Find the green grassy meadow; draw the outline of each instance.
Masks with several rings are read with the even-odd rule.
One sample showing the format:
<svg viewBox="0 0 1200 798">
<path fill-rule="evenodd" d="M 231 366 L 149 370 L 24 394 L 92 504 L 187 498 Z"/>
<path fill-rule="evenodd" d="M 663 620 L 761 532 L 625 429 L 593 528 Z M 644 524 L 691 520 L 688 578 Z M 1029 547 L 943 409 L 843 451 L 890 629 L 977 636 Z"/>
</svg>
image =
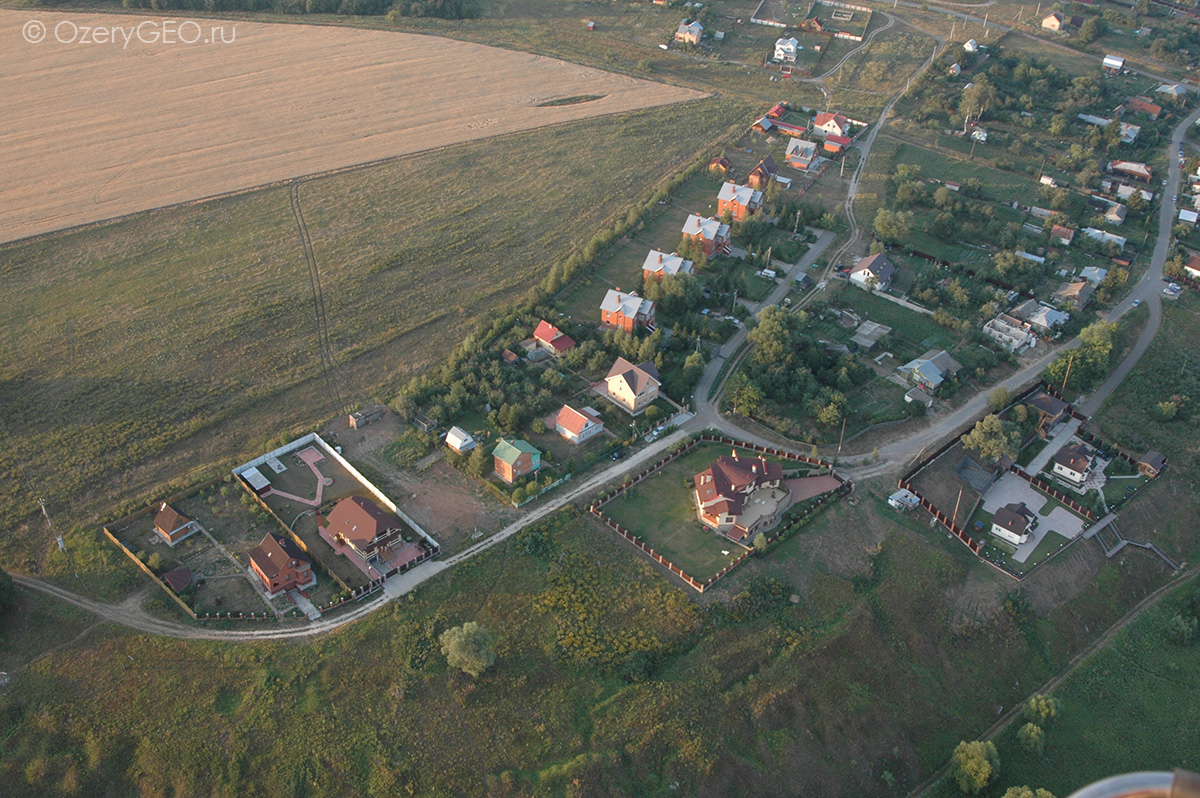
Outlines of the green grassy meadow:
<svg viewBox="0 0 1200 798">
<path fill-rule="evenodd" d="M 311 288 L 285 186 L 141 215 L 0 248 L 0 268 L 9 301 L 0 308 L 0 323 L 7 332 L 0 344 L 0 403 L 6 408 L 0 470 L 0 524 L 13 531 L 0 542 L 0 560 L 22 570 L 64 572 L 47 553 L 54 541 L 37 514 L 36 497 L 43 497 L 63 532 L 171 493 L 330 417 L 337 403 L 320 370 Z M 305 181 L 298 190 L 320 271 L 338 394 L 351 404 L 390 396 L 409 376 L 439 362 L 488 312 L 513 302 L 604 224 L 650 190 L 654 181 L 705 154 L 705 142 L 751 111 L 741 103 L 713 100 L 485 141 Z M 539 191 L 513 191 L 515 185 L 538 185 Z"/>
</svg>

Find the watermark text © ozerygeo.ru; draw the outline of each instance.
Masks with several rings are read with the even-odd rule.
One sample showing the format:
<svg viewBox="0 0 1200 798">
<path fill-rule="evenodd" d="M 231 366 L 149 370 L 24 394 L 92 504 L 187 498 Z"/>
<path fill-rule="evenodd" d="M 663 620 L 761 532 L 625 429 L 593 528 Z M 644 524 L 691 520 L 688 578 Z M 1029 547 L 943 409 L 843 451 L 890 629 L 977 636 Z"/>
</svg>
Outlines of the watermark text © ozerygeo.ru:
<svg viewBox="0 0 1200 798">
<path fill-rule="evenodd" d="M 236 41 L 236 26 L 230 25 L 203 26 L 196 21 L 170 19 L 146 20 L 134 25 L 87 25 L 68 20 L 59 21 L 51 28 L 36 18 L 25 23 L 22 29 L 23 38 L 30 44 L 48 42 L 67 45 L 116 45 L 125 50 L 131 43 L 152 44 L 181 44 L 186 45 L 231 44 Z"/>
</svg>

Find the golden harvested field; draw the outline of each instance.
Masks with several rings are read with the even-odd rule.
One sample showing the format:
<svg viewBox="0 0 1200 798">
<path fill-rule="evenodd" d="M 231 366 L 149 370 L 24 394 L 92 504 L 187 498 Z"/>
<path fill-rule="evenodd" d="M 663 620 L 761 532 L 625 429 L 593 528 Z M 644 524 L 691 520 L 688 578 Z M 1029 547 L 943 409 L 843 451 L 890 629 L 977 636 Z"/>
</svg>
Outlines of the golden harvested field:
<svg viewBox="0 0 1200 798">
<path fill-rule="evenodd" d="M 618 75 L 549 58 L 430 36 L 337 27 L 205 20 L 180 26 L 176 38 L 199 40 L 196 44 L 148 42 L 162 27 L 133 28 L 146 19 L 161 27 L 169 18 L 17 11 L 0 11 L 0 93 L 7 107 L 0 143 L 5 180 L 0 185 L 0 242 L 306 175 L 493 136 L 597 116 L 680 102 L 704 96 L 698 92 Z M 45 40 L 31 44 L 22 33 L 32 19 L 45 24 Z M 598 95 L 586 102 L 538 107 L 543 102 Z M 109 43 L 61 43 L 84 36 L 116 40 Z"/>
</svg>

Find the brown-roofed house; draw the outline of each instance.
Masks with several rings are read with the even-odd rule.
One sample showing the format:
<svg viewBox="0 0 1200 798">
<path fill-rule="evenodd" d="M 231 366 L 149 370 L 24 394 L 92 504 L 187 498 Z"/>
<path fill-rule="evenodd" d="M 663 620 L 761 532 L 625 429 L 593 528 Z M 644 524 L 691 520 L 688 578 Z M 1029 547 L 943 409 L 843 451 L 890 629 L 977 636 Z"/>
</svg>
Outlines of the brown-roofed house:
<svg viewBox="0 0 1200 798">
<path fill-rule="evenodd" d="M 1063 447 L 1052 457 L 1053 471 L 1055 475 L 1076 486 L 1082 485 L 1090 475 L 1093 467 L 1094 456 L 1091 450 L 1080 442 Z"/>
<path fill-rule="evenodd" d="M 1019 546 L 1027 541 L 1030 532 L 1036 524 L 1037 516 L 1023 503 L 1011 503 L 998 509 L 994 515 L 991 530 L 991 534 L 1013 545 Z"/>
<path fill-rule="evenodd" d="M 186 566 L 182 566 L 162 575 L 161 579 L 167 586 L 177 594 L 181 593 L 191 585 L 194 575 L 192 571 Z"/>
<path fill-rule="evenodd" d="M 1086 307 L 1095 289 L 1094 285 L 1086 280 L 1064 282 L 1052 295 L 1053 300 L 1070 306 L 1077 310 L 1081 310 Z"/>
<path fill-rule="evenodd" d="M 706 526 L 743 545 L 747 545 L 755 532 L 775 526 L 780 512 L 790 505 L 790 494 L 783 482 L 783 469 L 779 463 L 771 463 L 760 457 L 739 456 L 736 450 L 729 456 L 722 455 L 710 467 L 693 478 L 693 495 L 698 519 Z"/>
<path fill-rule="evenodd" d="M 1068 403 L 1052 396 L 1044 391 L 1039 390 L 1030 396 L 1024 403 L 1039 413 L 1039 419 L 1037 423 L 1036 430 L 1039 436 L 1044 438 L 1048 436 L 1052 428 L 1062 419 L 1068 408 Z"/>
<path fill-rule="evenodd" d="M 306 589 L 316 584 L 316 579 L 309 560 L 294 542 L 287 538 L 268 533 L 263 539 L 260 544 L 249 552 L 251 570 L 259 579 L 268 595 L 273 598 L 293 589 Z"/>
<path fill-rule="evenodd" d="M 609 371 L 605 379 L 608 398 L 616 404 L 635 416 L 640 414 L 658 398 L 660 383 L 658 372 L 654 364 L 648 361 L 636 366 L 620 356 Z"/>
<path fill-rule="evenodd" d="M 1160 473 L 1167 463 L 1167 458 L 1162 453 L 1155 451 L 1147 451 L 1139 460 L 1137 464 L 1139 472 L 1151 478 L 1155 478 Z"/>
<path fill-rule="evenodd" d="M 199 528 L 195 521 L 184 515 L 167 503 L 162 502 L 155 518 L 155 531 L 172 547 L 182 540 L 197 532 Z"/>
<path fill-rule="evenodd" d="M 772 157 L 768 155 L 753 168 L 749 174 L 747 180 L 748 185 L 757 190 L 766 190 L 770 182 L 778 174 L 778 168 Z"/>
<path fill-rule="evenodd" d="M 325 532 L 338 543 L 353 549 L 369 562 L 377 550 L 401 535 L 402 529 L 400 520 L 368 499 L 356 495 L 340 500 L 326 519 Z"/>
</svg>

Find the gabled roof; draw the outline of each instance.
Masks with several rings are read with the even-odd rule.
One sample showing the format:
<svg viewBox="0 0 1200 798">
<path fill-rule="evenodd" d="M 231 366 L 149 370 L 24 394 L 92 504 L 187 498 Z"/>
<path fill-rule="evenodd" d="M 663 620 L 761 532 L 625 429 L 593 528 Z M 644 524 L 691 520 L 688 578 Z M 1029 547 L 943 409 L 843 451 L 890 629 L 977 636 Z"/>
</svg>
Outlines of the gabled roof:
<svg viewBox="0 0 1200 798">
<path fill-rule="evenodd" d="M 772 157 L 768 155 L 751 170 L 751 175 L 760 174 L 765 177 L 769 177 L 777 174 L 778 169 Z"/>
<path fill-rule="evenodd" d="M 1166 463 L 1166 457 L 1162 453 L 1155 451 L 1148 451 L 1138 461 L 1139 465 L 1146 465 L 1156 471 L 1161 471 Z"/>
<path fill-rule="evenodd" d="M 509 465 L 514 465 L 524 452 L 534 456 L 540 455 L 540 450 L 525 441 L 520 439 L 501 438 L 493 453 L 494 457 Z"/>
<path fill-rule="evenodd" d="M 834 144 L 843 147 L 849 146 L 852 142 L 851 138 L 844 136 L 831 134 L 826 136 L 825 141 L 828 144 Z"/>
<path fill-rule="evenodd" d="M 1161 93 L 1170 96 L 1178 97 L 1187 92 L 1186 89 L 1179 84 L 1164 84 L 1159 86 L 1156 90 L 1157 93 Z"/>
<path fill-rule="evenodd" d="M 796 49 L 799 43 L 797 39 L 793 37 L 785 38 L 781 37 L 775 41 L 775 48 Z"/>
<path fill-rule="evenodd" d="M 728 181 L 723 184 L 718 196 L 718 201 L 733 201 L 742 206 L 746 206 L 760 202 L 762 198 L 762 191 L 754 189 L 750 186 L 740 185 Z"/>
<path fill-rule="evenodd" d="M 545 320 L 541 320 L 534 333 L 533 338 L 538 341 L 544 343 L 559 352 L 569 349 L 575 345 L 573 339 L 563 333 L 556 327 Z"/>
<path fill-rule="evenodd" d="M 171 534 L 184 528 L 191 524 L 192 520 L 178 511 L 173 507 L 165 502 L 163 502 L 155 518 L 155 527 L 167 534 Z"/>
<path fill-rule="evenodd" d="M 632 392 L 636 395 L 642 392 L 649 384 L 660 385 L 657 369 L 653 363 L 648 361 L 636 366 L 620 356 L 615 362 L 606 376 L 606 381 L 617 379 L 624 380 Z"/>
<path fill-rule="evenodd" d="M 1057 464 L 1065 466 L 1078 473 L 1083 473 L 1088 469 L 1091 463 L 1091 452 L 1086 446 L 1077 443 L 1062 447 L 1053 457 L 1052 461 Z"/>
<path fill-rule="evenodd" d="M 1060 225 L 1053 225 L 1051 231 L 1051 238 L 1060 239 L 1069 244 L 1073 239 L 1075 231 Z"/>
<path fill-rule="evenodd" d="M 919 374 L 931 386 L 935 388 L 943 382 L 946 377 L 952 376 L 963 367 L 944 350 L 934 350 L 930 349 L 921 356 L 900 367 L 899 371 Z"/>
<path fill-rule="evenodd" d="M 851 275 L 867 272 L 875 276 L 881 285 L 890 281 L 895 271 L 895 266 L 884 254 L 880 253 L 864 258 L 850 270 Z"/>
<path fill-rule="evenodd" d="M 331 537 L 336 538 L 340 535 L 361 550 L 389 530 L 399 528 L 399 521 L 370 500 L 360 496 L 351 496 L 339 501 L 326 519 L 326 528 Z"/>
<path fill-rule="evenodd" d="M 1067 403 L 1043 391 L 1038 391 L 1030 396 L 1024 403 L 1051 417 L 1056 417 L 1067 408 Z"/>
<path fill-rule="evenodd" d="M 731 226 L 711 217 L 703 217 L 696 214 L 690 214 L 682 229 L 683 234 L 694 237 L 698 235 L 707 240 L 714 241 L 718 239 L 727 237 Z"/>
<path fill-rule="evenodd" d="M 667 276 L 674 276 L 679 274 L 694 275 L 694 265 L 691 260 L 687 260 L 675 253 L 668 254 L 652 248 L 648 254 L 643 265 L 643 271 L 654 273 L 661 273 Z"/>
<path fill-rule="evenodd" d="M 993 523 L 999 527 L 1015 534 L 1021 535 L 1025 533 L 1030 523 L 1036 519 L 1036 515 L 1023 503 L 1011 503 L 998 509 L 993 517 Z"/>
<path fill-rule="evenodd" d="M 575 435 L 579 435 L 590 425 L 601 424 L 599 413 L 591 408 L 586 408 L 581 412 L 568 405 L 564 404 L 556 416 L 555 424 Z"/>
<path fill-rule="evenodd" d="M 1090 266 L 1081 269 L 1080 277 L 1089 282 L 1096 284 L 1102 283 L 1109 271 L 1102 267 Z"/>
<path fill-rule="evenodd" d="M 269 579 L 287 568 L 297 565 L 308 564 L 308 560 L 292 540 L 268 533 L 263 539 L 260 544 L 249 552 L 249 558 L 257 567 L 260 572 Z"/>
<path fill-rule="evenodd" d="M 839 113 L 822 112 L 816 116 L 813 123 L 815 127 L 823 127 L 831 122 L 835 123 L 839 131 L 844 131 L 848 126 L 848 121 L 846 117 Z"/>
<path fill-rule="evenodd" d="M 462 450 L 466 448 L 472 448 L 477 444 L 472 435 L 461 428 L 457 426 L 452 426 L 446 434 L 445 439 L 446 443 L 456 449 Z"/>
</svg>

